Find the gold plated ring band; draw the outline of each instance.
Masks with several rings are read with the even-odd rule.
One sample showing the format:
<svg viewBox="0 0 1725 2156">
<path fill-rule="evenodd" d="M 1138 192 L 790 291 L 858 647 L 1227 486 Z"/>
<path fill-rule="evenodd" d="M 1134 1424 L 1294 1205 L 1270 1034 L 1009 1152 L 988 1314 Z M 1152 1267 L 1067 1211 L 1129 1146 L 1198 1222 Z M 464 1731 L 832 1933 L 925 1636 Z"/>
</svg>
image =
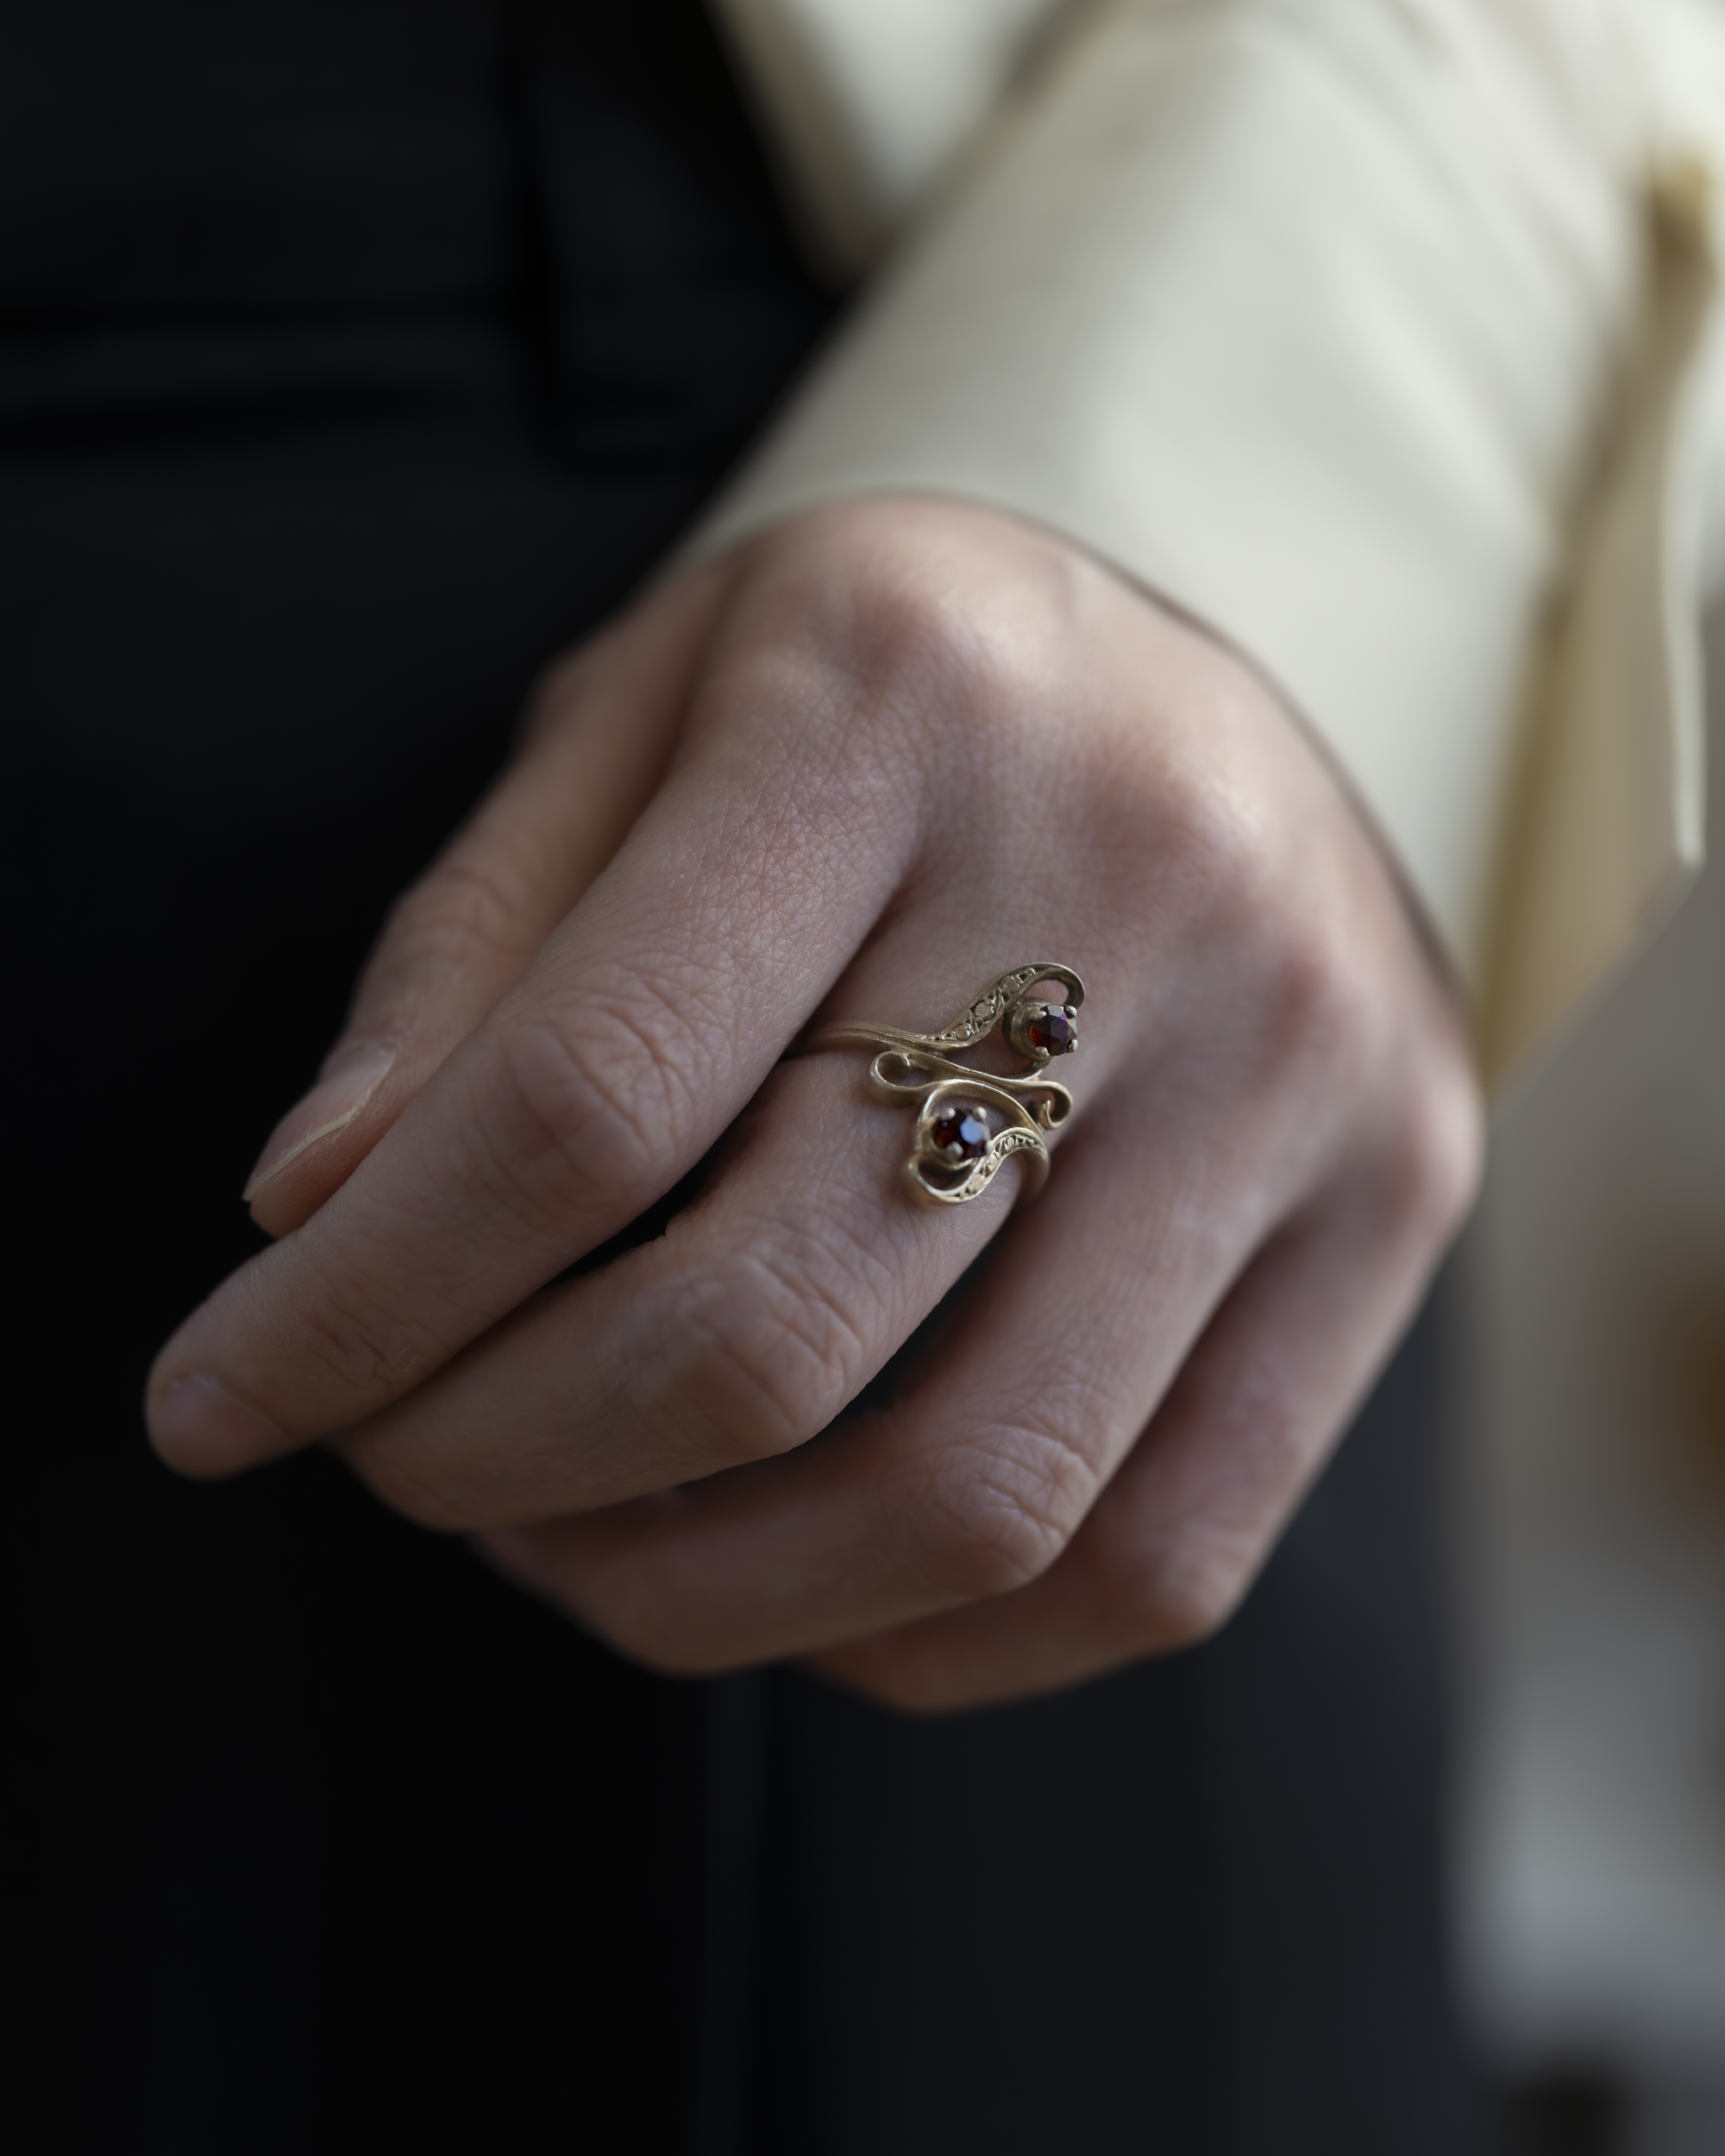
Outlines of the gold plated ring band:
<svg viewBox="0 0 1725 2156">
<path fill-rule="evenodd" d="M 950 1025 L 929 1035 L 856 1020 L 822 1026 L 796 1044 L 798 1055 L 859 1044 L 877 1050 L 867 1075 L 876 1099 L 918 1109 L 914 1145 L 902 1172 L 913 1197 L 930 1206 L 963 1204 L 982 1194 L 1007 1159 L 1022 1158 L 1021 1198 L 1034 1196 L 1046 1180 L 1050 1162 L 1044 1134 L 1060 1126 L 1071 1111 L 1072 1097 L 1065 1087 L 1038 1074 L 1053 1060 L 1077 1050 L 1076 1015 L 1086 992 L 1078 973 L 1057 961 L 1017 965 L 988 982 Z M 961 1051 L 979 1047 L 996 1031 L 1026 1069 L 1013 1076 L 984 1072 L 954 1059 Z M 1029 992 L 1052 984 L 1063 991 L 1057 1000 Z"/>
</svg>

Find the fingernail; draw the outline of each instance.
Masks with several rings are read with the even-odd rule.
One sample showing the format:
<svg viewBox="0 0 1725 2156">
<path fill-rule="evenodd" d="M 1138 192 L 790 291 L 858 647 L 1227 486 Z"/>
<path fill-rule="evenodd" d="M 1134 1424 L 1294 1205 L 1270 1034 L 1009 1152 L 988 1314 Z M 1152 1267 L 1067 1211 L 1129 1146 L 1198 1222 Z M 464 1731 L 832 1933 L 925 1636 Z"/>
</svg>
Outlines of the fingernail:
<svg viewBox="0 0 1725 2156">
<path fill-rule="evenodd" d="M 347 1126 L 361 1112 L 395 1061 L 395 1048 L 386 1045 L 370 1049 L 345 1062 L 323 1079 L 284 1118 L 269 1138 L 242 1193 L 242 1200 L 249 1204 L 259 1190 L 311 1145 Z"/>
<path fill-rule="evenodd" d="M 149 1417 L 151 1439 L 158 1453 L 172 1467 L 190 1476 L 216 1476 L 235 1473 L 273 1457 L 288 1449 L 288 1442 L 270 1422 L 235 1400 L 217 1381 L 201 1372 L 175 1379 L 155 1405 Z"/>
</svg>

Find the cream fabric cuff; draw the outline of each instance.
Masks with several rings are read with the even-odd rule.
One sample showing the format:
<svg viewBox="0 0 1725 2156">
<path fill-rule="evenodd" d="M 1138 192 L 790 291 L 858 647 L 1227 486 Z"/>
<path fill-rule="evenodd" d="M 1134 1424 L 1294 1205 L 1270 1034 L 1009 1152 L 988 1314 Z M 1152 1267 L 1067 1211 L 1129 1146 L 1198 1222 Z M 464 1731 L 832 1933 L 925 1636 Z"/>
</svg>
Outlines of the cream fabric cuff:
<svg viewBox="0 0 1725 2156">
<path fill-rule="evenodd" d="M 1210 623 L 1261 665 L 1328 743 L 1399 858 L 1477 1005 L 1487 1060 L 1503 1067 L 1563 1016 L 1699 856 L 1698 718 L 1688 610 L 1692 511 L 1670 478 L 1694 466 L 1681 393 L 1711 293 L 1703 190 L 1694 175 L 1664 183 L 1653 0 L 1120 0 L 1096 8 L 1011 100 L 696 539 L 705 550 L 847 494 L 918 490 L 988 503 L 1065 533 Z"/>
</svg>

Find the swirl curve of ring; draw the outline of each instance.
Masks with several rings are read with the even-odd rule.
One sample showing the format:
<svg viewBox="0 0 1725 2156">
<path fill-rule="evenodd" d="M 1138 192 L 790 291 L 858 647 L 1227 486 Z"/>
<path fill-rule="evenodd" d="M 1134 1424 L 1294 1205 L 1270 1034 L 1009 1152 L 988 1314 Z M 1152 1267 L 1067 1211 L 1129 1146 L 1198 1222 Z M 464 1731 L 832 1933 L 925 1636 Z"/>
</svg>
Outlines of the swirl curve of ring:
<svg viewBox="0 0 1725 2156">
<path fill-rule="evenodd" d="M 955 1019 L 935 1033 L 924 1034 L 862 1021 L 844 1021 L 820 1027 L 792 1052 L 807 1053 L 840 1045 L 868 1045 L 877 1050 L 868 1073 L 870 1090 L 879 1100 L 918 1107 L 915 1143 L 902 1170 L 908 1191 L 920 1202 L 934 1205 L 966 1204 L 982 1194 L 1010 1158 L 1023 1157 L 1022 1200 L 1034 1196 L 1046 1180 L 1051 1160 L 1043 1133 L 1059 1128 L 1072 1110 L 1072 1096 L 1063 1085 L 1027 1070 L 1013 1076 L 984 1073 L 954 1059 L 952 1051 L 978 1045 L 998 1029 L 1035 983 L 1053 981 L 1065 987 L 1069 1007 L 1075 1009 L 1084 1001 L 1084 984 L 1076 970 L 1057 961 L 1019 964 L 988 982 Z M 1001 1119 L 979 1155 L 957 1167 L 934 1140 L 935 1127 L 957 1107 L 980 1104 Z"/>
</svg>

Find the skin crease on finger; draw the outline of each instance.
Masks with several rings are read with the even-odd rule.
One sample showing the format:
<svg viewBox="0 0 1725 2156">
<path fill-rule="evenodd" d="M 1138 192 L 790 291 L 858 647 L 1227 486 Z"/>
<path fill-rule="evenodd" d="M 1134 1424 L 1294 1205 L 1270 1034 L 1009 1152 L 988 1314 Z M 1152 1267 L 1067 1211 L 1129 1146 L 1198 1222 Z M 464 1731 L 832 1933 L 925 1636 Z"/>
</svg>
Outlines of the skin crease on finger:
<svg viewBox="0 0 1725 2156">
<path fill-rule="evenodd" d="M 1301 733 L 1239 662 L 1062 546 L 982 511 L 874 502 L 824 512 L 657 593 L 555 683 L 521 761 L 454 845 L 461 872 L 403 905 L 355 1006 L 360 1043 L 387 1016 L 401 1069 L 276 1178 L 288 1240 L 222 1291 L 163 1353 L 152 1401 L 199 1372 L 279 1432 L 332 1435 L 388 1500 L 437 1525 L 504 1527 L 495 1554 L 634 1654 L 681 1669 L 815 1651 L 842 1679 L 917 1707 L 1008 1695 L 1179 1641 L 1225 1613 L 1407 1314 L 1467 1197 L 1477 1110 L 1455 1011 L 1373 841 Z M 747 1103 L 790 1035 L 817 1010 L 938 1025 L 988 972 L 1035 952 L 1077 962 L 1089 983 L 1075 1118 L 1046 1197 L 1014 1219 L 941 1363 L 892 1413 L 817 1436 L 1007 1219 L 1004 1191 L 956 1215 L 913 1213 L 894 1181 L 906 1138 L 834 1056 L 772 1076 L 702 1199 L 662 1241 L 549 1297 L 535 1289 L 674 1181 Z M 693 950 L 718 982 L 699 1000 L 713 1065 L 678 1062 L 684 1120 L 599 1180 L 564 1139 L 535 1155 L 500 1126 L 515 1043 L 603 1002 L 618 956 L 674 996 Z M 248 1463 L 178 1437 L 165 1414 L 162 1450 L 194 1470 Z M 617 712 L 643 711 L 632 757 L 616 755 Z M 634 820 L 634 836 L 586 893 L 605 848 Z M 1208 1470 L 1150 1471 L 1189 1454 Z"/>
<path fill-rule="evenodd" d="M 1062 1157 L 1063 1219 L 1015 1221 L 957 1338 L 893 1413 L 772 1464 L 682 1492 L 671 1511 L 652 1503 L 513 1534 L 492 1546 L 545 1591 L 660 1666 L 710 1668 L 789 1648 L 817 1652 L 860 1632 L 869 1607 L 952 1612 L 823 1660 L 823 1666 L 902 1706 L 950 1707 L 1065 1681 L 1196 1636 L 1227 1614 L 1405 1315 L 1424 1274 L 1420 1260 L 1459 1206 L 1471 1159 L 1469 1131 L 1459 1116 L 1452 1131 L 1405 1170 L 1416 1186 L 1390 1238 L 1377 1208 L 1327 1192 L 1311 1206 L 1312 1222 L 1258 1260 L 1204 1332 L 1165 1409 L 1140 1438 L 1142 1401 L 1185 1349 L 1165 1320 L 1179 1285 L 1156 1224 L 1106 1210 L 1117 1150 L 1089 1125 Z M 872 1539 L 900 1558 L 898 1576 L 868 1578 L 851 1514 L 884 1495 L 888 1518 Z M 1043 1547 L 1000 1554 L 1000 1507 L 1044 1529 Z M 1101 1276 L 1080 1276 L 1076 1257 L 1101 1243 Z"/>
<path fill-rule="evenodd" d="M 344 1033 L 329 1056 L 319 1087 L 288 1114 L 266 1143 L 244 1195 L 259 1225 L 277 1238 L 302 1225 L 346 1180 L 448 1053 L 488 1013 L 612 857 L 662 779 L 698 662 L 724 592 L 723 573 L 712 567 L 681 583 L 648 620 L 632 616 L 551 670 L 530 704 L 521 755 L 415 887 L 395 907 L 357 988 Z M 330 1113 L 313 1106 L 326 1084 L 337 1093 Z"/>
</svg>

